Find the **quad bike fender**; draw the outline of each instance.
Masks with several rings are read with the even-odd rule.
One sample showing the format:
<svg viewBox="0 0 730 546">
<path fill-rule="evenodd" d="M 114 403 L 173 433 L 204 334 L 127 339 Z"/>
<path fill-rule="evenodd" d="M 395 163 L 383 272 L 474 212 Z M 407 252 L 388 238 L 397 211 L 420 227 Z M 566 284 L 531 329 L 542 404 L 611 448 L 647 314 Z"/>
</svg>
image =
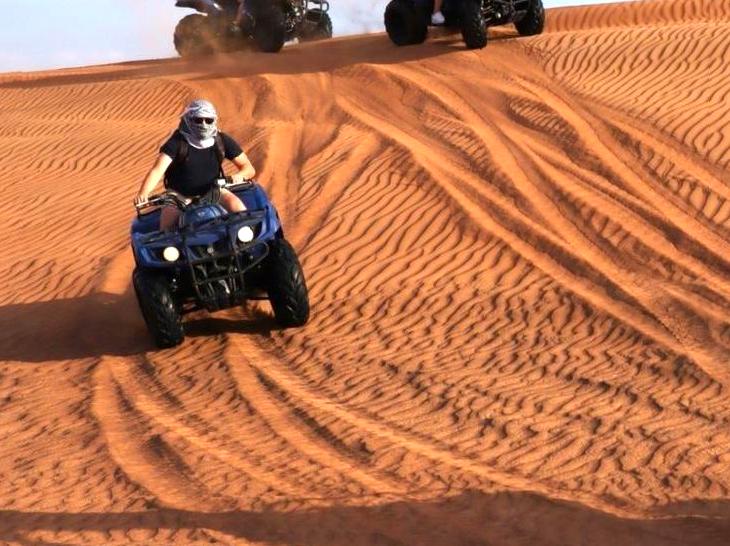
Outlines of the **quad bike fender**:
<svg viewBox="0 0 730 546">
<path fill-rule="evenodd" d="M 136 265 L 146 269 L 174 271 L 178 264 L 165 261 L 162 257 L 162 251 L 165 247 L 170 246 L 180 247 L 180 238 L 177 233 L 161 234 L 155 236 L 152 241 L 149 235 L 144 233 L 132 233 L 132 247 Z"/>
<path fill-rule="evenodd" d="M 282 228 L 280 219 L 277 211 L 268 197 L 264 189 L 259 184 L 255 184 L 249 189 L 243 189 L 234 192 L 244 203 L 248 210 L 264 210 L 265 212 L 261 228 L 261 232 L 257 238 L 267 240 L 275 236 Z"/>
</svg>

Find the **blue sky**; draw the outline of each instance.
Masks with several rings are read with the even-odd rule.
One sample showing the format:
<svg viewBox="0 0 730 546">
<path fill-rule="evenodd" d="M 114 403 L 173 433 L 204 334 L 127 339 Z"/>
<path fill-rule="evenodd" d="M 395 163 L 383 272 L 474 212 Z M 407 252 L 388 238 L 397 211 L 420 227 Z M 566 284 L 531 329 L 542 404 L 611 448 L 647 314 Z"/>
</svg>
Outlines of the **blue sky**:
<svg viewBox="0 0 730 546">
<path fill-rule="evenodd" d="M 35 70 L 174 56 L 172 33 L 176 22 L 189 11 L 174 7 L 175 0 L 1 0 L 2 13 L 2 28 L 0 32 L 0 72 Z M 381 31 L 383 9 L 388 0 L 330 0 L 335 35 Z M 546 7 L 607 3 L 615 0 L 544 0 Z"/>
</svg>

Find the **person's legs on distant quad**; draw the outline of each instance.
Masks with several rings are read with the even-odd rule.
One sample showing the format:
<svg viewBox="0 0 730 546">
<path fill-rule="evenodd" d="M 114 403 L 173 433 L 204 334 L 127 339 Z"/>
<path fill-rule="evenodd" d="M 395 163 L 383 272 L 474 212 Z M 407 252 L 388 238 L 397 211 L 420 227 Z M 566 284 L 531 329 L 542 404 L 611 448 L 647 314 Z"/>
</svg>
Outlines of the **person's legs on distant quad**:
<svg viewBox="0 0 730 546">
<path fill-rule="evenodd" d="M 444 25 L 445 21 L 445 18 L 441 11 L 441 7 L 443 3 L 443 0 L 434 0 L 434 7 L 433 12 L 431 18 L 431 23 L 434 25 Z"/>
<path fill-rule="evenodd" d="M 228 23 L 228 27 L 231 32 L 238 33 L 241 31 L 246 13 L 243 0 L 218 0 L 218 5 L 223 9 L 220 12 L 220 16 L 225 18 Z"/>
<path fill-rule="evenodd" d="M 246 7 L 246 0 L 239 0 L 239 3 L 236 16 L 235 23 L 239 28 L 244 28 L 248 14 Z"/>
</svg>

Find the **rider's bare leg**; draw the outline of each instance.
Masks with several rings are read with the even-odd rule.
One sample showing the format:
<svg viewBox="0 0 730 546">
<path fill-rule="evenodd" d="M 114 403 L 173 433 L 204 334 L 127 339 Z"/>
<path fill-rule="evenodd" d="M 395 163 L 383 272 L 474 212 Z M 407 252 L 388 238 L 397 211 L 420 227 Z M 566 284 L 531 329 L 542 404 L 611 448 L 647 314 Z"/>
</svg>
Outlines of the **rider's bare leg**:
<svg viewBox="0 0 730 546">
<path fill-rule="evenodd" d="M 221 189 L 220 204 L 229 212 L 241 212 L 247 210 L 244 204 L 238 196 L 226 189 Z"/>
<path fill-rule="evenodd" d="M 181 213 L 177 207 L 173 206 L 166 206 L 161 209 L 160 224 L 160 231 L 171 231 L 176 225 Z"/>
<path fill-rule="evenodd" d="M 247 14 L 244 0 L 239 0 L 239 5 L 237 11 L 236 20 L 236 24 L 240 27 L 243 25 L 246 14 Z"/>
<path fill-rule="evenodd" d="M 161 209 L 160 224 L 160 231 L 171 231 L 176 225 L 182 212 L 175 206 L 166 206 Z M 244 203 L 233 193 L 225 189 L 221 189 L 220 204 L 229 212 L 239 212 L 247 210 Z"/>
<path fill-rule="evenodd" d="M 434 0 L 434 6 L 432 14 L 432 24 L 443 25 L 445 21 L 442 13 L 441 12 L 441 8 L 444 0 Z"/>
</svg>

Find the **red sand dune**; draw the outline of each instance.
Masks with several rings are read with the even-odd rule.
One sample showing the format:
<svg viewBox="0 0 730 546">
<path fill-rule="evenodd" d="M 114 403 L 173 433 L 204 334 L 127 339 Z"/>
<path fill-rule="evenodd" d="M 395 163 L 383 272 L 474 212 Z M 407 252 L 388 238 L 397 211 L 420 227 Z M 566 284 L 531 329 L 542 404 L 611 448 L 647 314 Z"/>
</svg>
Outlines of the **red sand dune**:
<svg viewBox="0 0 730 546">
<path fill-rule="evenodd" d="M 465 52 L 458 35 L 444 35 L 420 47 L 395 49 L 382 34 L 286 48 L 280 55 L 235 54 L 201 64 L 174 59 L 0 77 L 0 182 L 3 186 L 0 332 L 0 542 L 16 544 L 293 544 L 317 546 L 389 544 L 717 545 L 730 543 L 730 176 L 729 2 L 725 0 L 655 0 L 631 4 L 551 10 L 545 35 L 519 40 L 511 29 L 496 29 L 488 48 Z M 190 319 L 186 343 L 174 350 L 153 350 L 131 291 L 128 231 L 134 192 L 186 100 L 211 98 L 222 111 L 224 128 L 245 144 L 303 260 L 313 303 L 312 321 L 302 330 L 276 330 L 266 304 Z"/>
</svg>

